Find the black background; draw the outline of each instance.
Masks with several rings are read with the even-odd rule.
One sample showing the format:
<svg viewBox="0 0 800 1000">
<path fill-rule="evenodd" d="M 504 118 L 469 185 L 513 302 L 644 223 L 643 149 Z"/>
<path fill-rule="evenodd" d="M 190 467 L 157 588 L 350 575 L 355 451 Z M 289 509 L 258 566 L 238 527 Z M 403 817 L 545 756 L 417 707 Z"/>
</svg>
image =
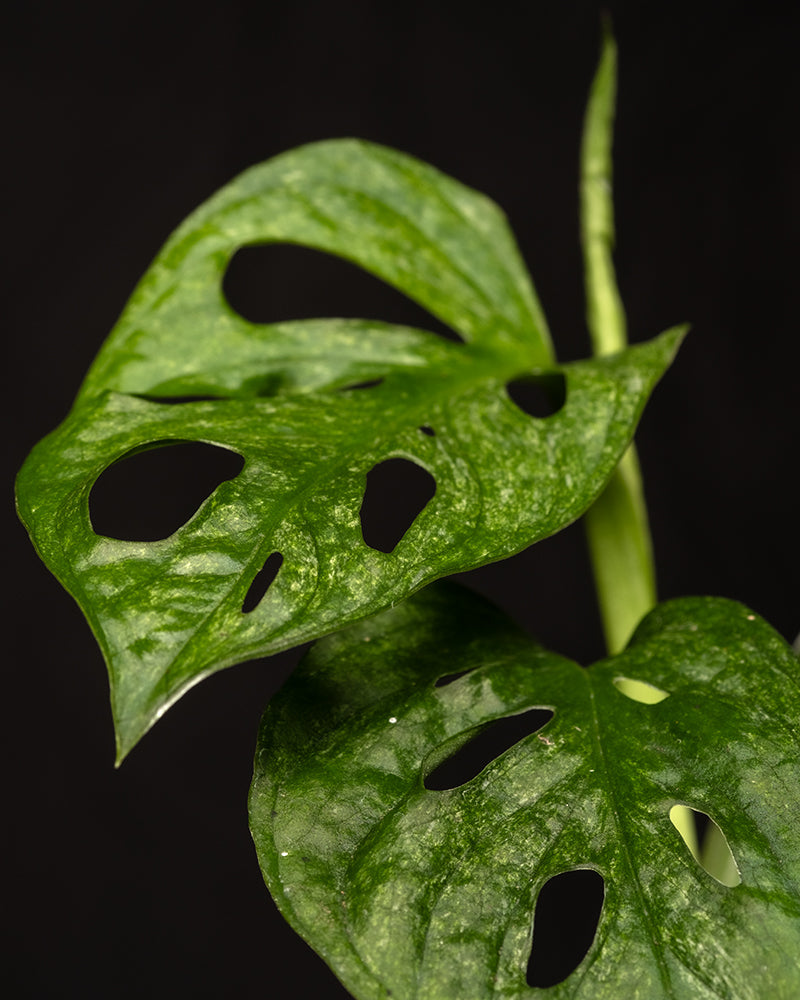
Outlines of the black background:
<svg viewBox="0 0 800 1000">
<path fill-rule="evenodd" d="M 260 711 L 295 661 L 295 653 L 225 671 L 189 692 L 116 772 L 105 674 L 99 653 L 74 604 L 38 562 L 11 512 L 11 478 L 32 445 L 63 417 L 85 370 L 136 281 L 170 231 L 194 206 L 242 169 L 303 141 L 354 134 L 411 152 L 495 198 L 510 217 L 565 361 L 586 354 L 577 229 L 577 151 L 585 97 L 596 59 L 600 5 L 589 2 L 466 5 L 442 3 L 157 4 L 143 1 L 116 5 L 16 4 L 4 31 L 5 209 L 3 320 L 5 326 L 8 482 L 5 745 L 4 972 L 16 997 L 345 996 L 329 971 L 283 923 L 262 885 L 247 831 L 245 802 Z M 797 302 L 798 173 L 796 56 L 800 13 L 769 4 L 610 3 L 621 51 L 616 171 L 619 276 L 634 342 L 687 319 L 693 331 L 645 414 L 639 436 L 663 596 L 712 592 L 743 600 L 791 639 L 800 627 L 797 570 L 798 363 Z M 472 585 L 489 594 L 541 639 L 587 663 L 603 651 L 578 527 L 508 562 L 470 575 Z M 325 313 L 325 289 L 304 289 L 296 287 Z"/>
</svg>

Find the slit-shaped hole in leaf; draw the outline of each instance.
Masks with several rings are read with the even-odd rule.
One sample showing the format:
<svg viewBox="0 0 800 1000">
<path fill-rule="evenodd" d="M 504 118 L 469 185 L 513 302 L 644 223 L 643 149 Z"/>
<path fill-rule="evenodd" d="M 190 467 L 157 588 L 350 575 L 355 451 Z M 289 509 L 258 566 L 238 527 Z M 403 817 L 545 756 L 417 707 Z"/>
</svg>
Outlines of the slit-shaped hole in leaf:
<svg viewBox="0 0 800 1000">
<path fill-rule="evenodd" d="M 671 807 L 669 817 L 692 854 L 703 869 L 720 883 L 730 888 L 742 883 L 741 876 L 733 854 L 722 830 L 707 814 L 699 810 L 679 804 Z"/>
<path fill-rule="evenodd" d="M 625 677 L 616 677 L 613 681 L 616 688 L 624 695 L 632 700 L 646 704 L 657 704 L 669 697 L 669 693 L 647 682 Z"/>
<path fill-rule="evenodd" d="M 533 708 L 521 713 L 495 720 L 481 727 L 472 738 L 455 752 L 439 762 L 424 778 L 423 784 L 428 790 L 441 791 L 456 788 L 474 778 L 489 764 L 522 740 L 535 733 L 548 723 L 554 714 L 551 709 Z"/>
<path fill-rule="evenodd" d="M 540 890 L 535 906 L 532 947 L 527 969 L 527 984 L 532 987 L 546 988 L 562 982 L 578 967 L 590 949 L 595 937 L 601 914 L 605 892 L 604 878 L 594 869 L 578 869 L 561 873 L 549 879 Z"/>
<path fill-rule="evenodd" d="M 138 449 L 121 458 L 102 473 L 92 487 L 89 498 L 90 521 L 96 534 L 129 541 L 157 541 L 170 536 L 189 520 L 222 482 L 235 478 L 243 468 L 244 460 L 241 455 L 226 448 L 202 442 L 176 441 L 162 441 Z"/>
<path fill-rule="evenodd" d="M 435 494 L 436 482 L 430 473 L 415 462 L 402 458 L 392 458 L 376 464 L 367 475 L 366 487 L 360 511 L 362 532 L 365 543 L 372 548 L 387 553 L 391 553 Z"/>
<path fill-rule="evenodd" d="M 434 685 L 437 688 L 444 687 L 454 682 L 464 676 L 472 672 L 473 668 L 450 673 L 437 678 Z"/>
<path fill-rule="evenodd" d="M 201 402 L 218 402 L 221 397 L 202 395 L 168 396 L 161 396 L 150 394 L 134 394 L 138 398 L 151 402 L 163 405 L 180 405 Z"/>
<path fill-rule="evenodd" d="M 248 321 L 256 323 L 274 323 L 288 320 L 321 317 L 343 317 L 372 319 L 426 330 L 451 341 L 463 342 L 459 335 L 401 292 L 349 261 L 321 251 L 292 244 L 273 243 L 241 247 L 234 255 L 228 265 L 222 284 L 223 293 L 230 307 Z"/>
<path fill-rule="evenodd" d="M 434 437 L 435 433 L 434 429 L 428 425 L 423 425 L 418 429 L 427 436 Z"/>
<path fill-rule="evenodd" d="M 244 600 L 241 611 L 246 614 L 254 610 L 258 605 L 275 579 L 283 563 L 283 555 L 277 552 L 273 552 L 268 557 L 259 571 L 253 579 Z"/>
<path fill-rule="evenodd" d="M 366 380 L 346 385 L 340 388 L 340 391 L 344 392 L 374 388 L 382 384 L 384 380 L 382 377 Z"/>
<path fill-rule="evenodd" d="M 546 418 L 554 415 L 562 409 L 566 400 L 566 379 L 562 373 L 551 373 L 527 375 L 509 381 L 506 385 L 506 391 L 517 407 L 530 416 L 538 418 Z"/>
</svg>

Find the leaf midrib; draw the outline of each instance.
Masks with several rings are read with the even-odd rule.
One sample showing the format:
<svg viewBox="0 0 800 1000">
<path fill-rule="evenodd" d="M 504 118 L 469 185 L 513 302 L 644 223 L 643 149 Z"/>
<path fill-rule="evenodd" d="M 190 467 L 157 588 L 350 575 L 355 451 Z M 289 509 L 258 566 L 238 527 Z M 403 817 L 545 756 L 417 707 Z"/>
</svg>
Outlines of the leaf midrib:
<svg viewBox="0 0 800 1000">
<path fill-rule="evenodd" d="M 664 991 L 667 996 L 673 995 L 670 973 L 662 955 L 661 944 L 657 923 L 652 918 L 636 866 L 633 861 L 628 840 L 627 829 L 621 819 L 602 736 L 602 728 L 597 706 L 592 675 L 588 669 L 585 674 L 586 685 L 592 716 L 592 726 L 598 761 L 602 768 L 607 797 L 611 806 L 619 844 L 634 892 L 639 901 L 639 908 L 649 933 L 652 953 L 654 957 Z"/>
</svg>

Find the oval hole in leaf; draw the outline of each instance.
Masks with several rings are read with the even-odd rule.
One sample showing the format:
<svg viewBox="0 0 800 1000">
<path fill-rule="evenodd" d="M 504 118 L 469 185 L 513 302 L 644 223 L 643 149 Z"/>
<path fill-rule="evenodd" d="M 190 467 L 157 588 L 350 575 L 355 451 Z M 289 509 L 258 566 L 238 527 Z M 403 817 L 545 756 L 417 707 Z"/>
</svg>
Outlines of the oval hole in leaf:
<svg viewBox="0 0 800 1000">
<path fill-rule="evenodd" d="M 656 704 L 669 697 L 669 693 L 662 690 L 653 685 L 643 681 L 622 677 L 617 677 L 613 681 L 616 688 L 624 695 L 632 700 L 646 704 Z"/>
<path fill-rule="evenodd" d="M 692 854 L 703 869 L 720 883 L 730 888 L 740 884 L 742 880 L 735 859 L 722 830 L 707 814 L 699 810 L 681 805 L 674 805 L 669 812 L 670 819 Z M 687 828 L 687 817 L 694 820 L 694 829 Z"/>
<path fill-rule="evenodd" d="M 436 481 L 429 472 L 414 462 L 403 458 L 392 458 L 377 464 L 367 475 L 367 483 L 360 511 L 361 526 L 365 543 L 374 549 L 390 554 L 434 495 L 436 490 Z"/>
<path fill-rule="evenodd" d="M 528 375 L 509 381 L 506 385 L 506 391 L 517 407 L 530 416 L 537 418 L 546 418 L 552 416 L 562 409 L 566 400 L 566 379 L 562 373 L 548 373 L 536 375 Z"/>
<path fill-rule="evenodd" d="M 261 568 L 254 578 L 245 597 L 242 607 L 242 612 L 246 614 L 254 610 L 258 605 L 275 579 L 283 563 L 283 555 L 274 551 L 266 560 Z"/>
<path fill-rule="evenodd" d="M 532 987 L 546 988 L 562 982 L 578 967 L 590 949 L 598 927 L 604 899 L 605 887 L 603 876 L 591 869 L 579 869 L 561 873 L 549 879 L 540 890 L 535 907 L 532 948 L 527 970 L 527 984 Z"/>
<path fill-rule="evenodd" d="M 435 432 L 431 426 L 427 425 L 423 425 L 418 429 L 427 436 L 433 437 L 435 436 Z"/>
<path fill-rule="evenodd" d="M 409 326 L 429 331 L 451 341 L 462 342 L 458 334 L 399 291 L 348 261 L 327 253 L 298 245 L 273 243 L 239 248 L 230 261 L 223 280 L 223 293 L 230 307 L 248 321 L 256 323 L 272 323 L 296 319 L 323 317 L 367 318 Z"/>
<path fill-rule="evenodd" d="M 170 536 L 189 520 L 220 484 L 235 477 L 243 469 L 244 459 L 237 453 L 221 447 L 201 442 L 169 441 L 132 452 L 105 470 L 94 483 L 89 496 L 90 519 L 95 533 L 121 540 L 138 541 L 156 541 Z"/>
<path fill-rule="evenodd" d="M 536 732 L 548 723 L 553 716 L 553 710 L 534 708 L 522 713 L 495 720 L 481 727 L 471 739 L 454 753 L 443 760 L 425 776 L 423 784 L 428 790 L 441 791 L 456 788 L 475 777 L 489 764 L 522 740 Z"/>
</svg>

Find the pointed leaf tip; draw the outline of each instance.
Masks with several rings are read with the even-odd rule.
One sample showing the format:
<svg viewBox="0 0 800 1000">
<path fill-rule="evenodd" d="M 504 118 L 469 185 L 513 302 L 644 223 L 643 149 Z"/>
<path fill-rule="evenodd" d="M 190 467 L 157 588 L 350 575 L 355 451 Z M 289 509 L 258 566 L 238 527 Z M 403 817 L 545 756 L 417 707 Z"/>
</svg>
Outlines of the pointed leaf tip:
<svg viewBox="0 0 800 1000">
<path fill-rule="evenodd" d="M 107 660 L 120 760 L 179 696 L 212 671 L 295 646 L 398 602 L 435 579 L 514 554 L 577 519 L 599 494 L 630 440 L 647 398 L 673 357 L 678 330 L 609 358 L 558 366 L 552 362 L 546 324 L 502 213 L 489 200 L 413 159 L 366 143 L 338 141 L 303 147 L 247 172 L 197 210 L 175 233 L 143 279 L 87 376 L 76 404 L 66 421 L 34 449 L 17 478 L 19 511 L 42 558 L 82 607 Z M 226 261 L 238 246 L 258 241 L 289 240 L 349 258 L 405 292 L 462 334 L 465 343 L 450 343 L 423 332 L 367 320 L 313 320 L 261 325 L 248 323 L 226 307 L 219 290 Z M 219 484 L 177 531 L 156 540 L 101 534 L 92 524 L 88 499 L 109 467 L 136 452 L 175 442 L 205 442 L 243 457 L 244 469 Z M 434 481 L 433 496 L 391 544 L 368 545 L 360 515 L 369 472 L 391 460 L 413 463 Z M 544 371 L 563 378 L 564 404 L 546 418 L 528 415 L 512 402 L 507 385 Z M 256 607 L 243 611 L 255 578 L 273 552 L 282 557 L 281 569 Z M 340 391 L 367 382 L 381 383 L 370 391 Z M 152 504 L 159 503 L 159 485 L 152 483 Z"/>
</svg>

